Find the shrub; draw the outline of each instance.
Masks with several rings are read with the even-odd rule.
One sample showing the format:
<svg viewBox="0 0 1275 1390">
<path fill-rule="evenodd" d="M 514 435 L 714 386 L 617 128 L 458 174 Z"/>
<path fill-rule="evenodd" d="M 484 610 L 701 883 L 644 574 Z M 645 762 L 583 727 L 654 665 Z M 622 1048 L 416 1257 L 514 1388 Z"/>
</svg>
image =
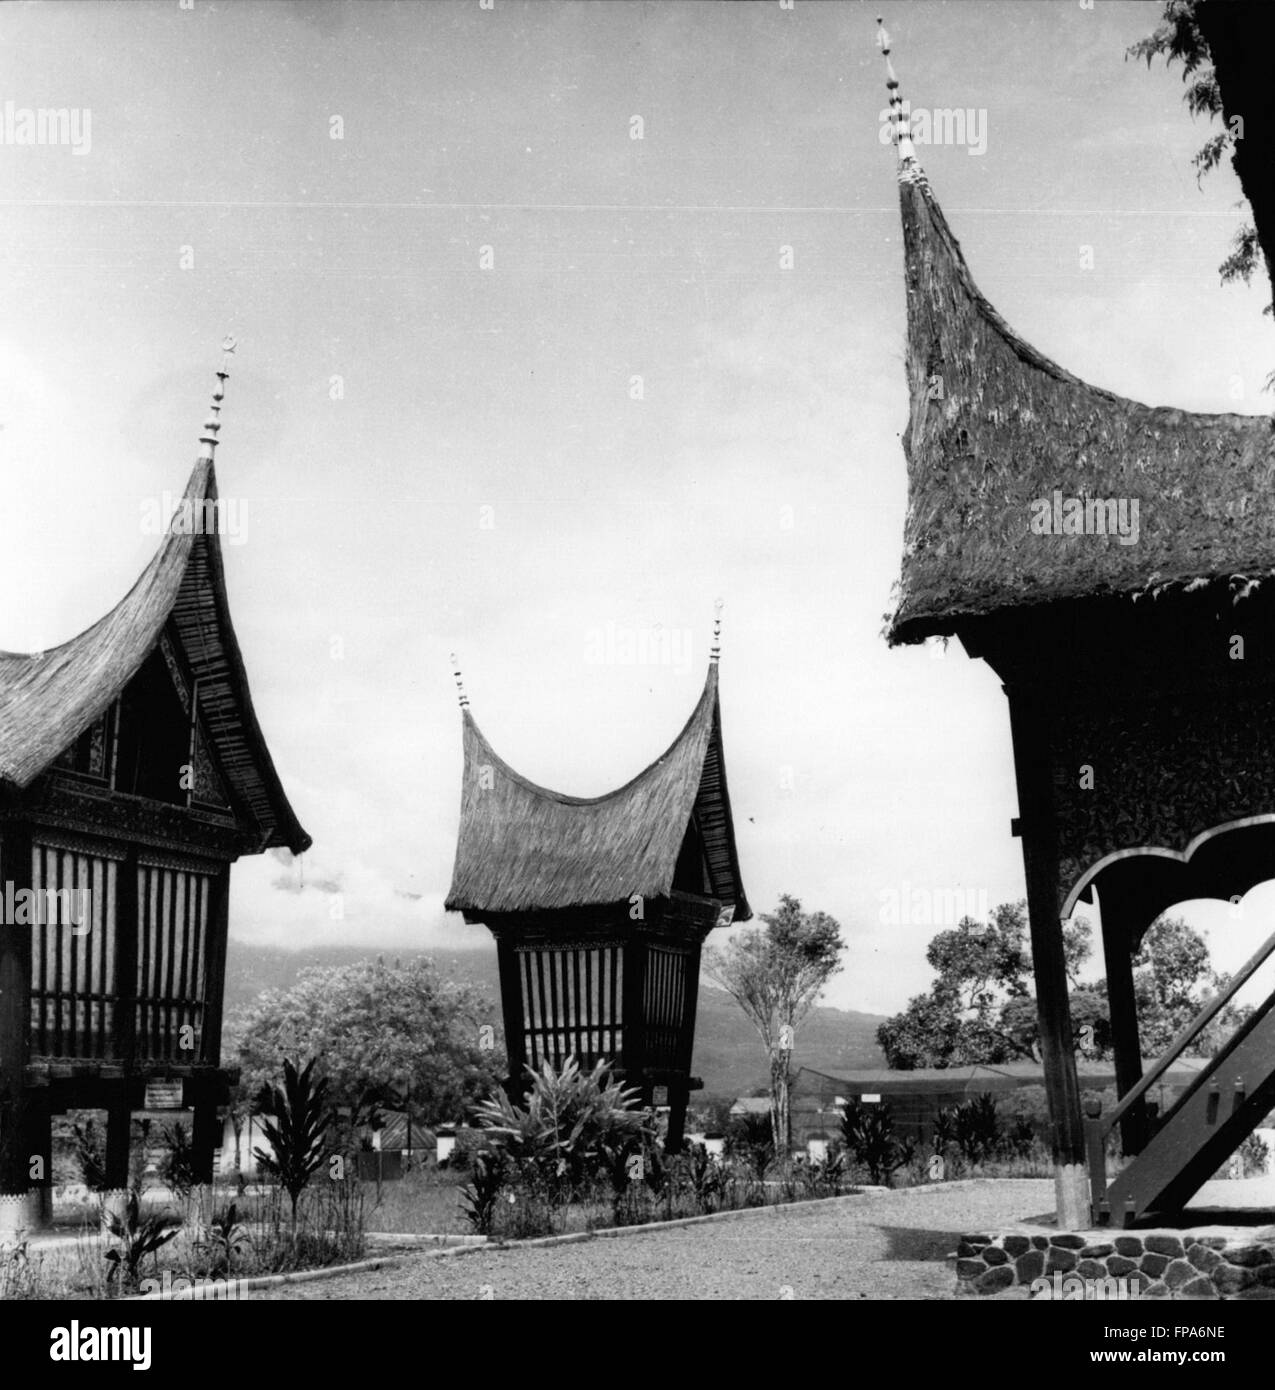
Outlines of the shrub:
<svg viewBox="0 0 1275 1390">
<path fill-rule="evenodd" d="M 122 1282 L 126 1288 L 134 1288 L 138 1282 L 142 1260 L 148 1255 L 154 1256 L 158 1270 L 158 1251 L 177 1236 L 181 1224 L 167 1213 L 142 1215 L 140 1193 L 135 1187 L 128 1193 L 123 1212 L 108 1210 L 106 1214 L 107 1234 L 119 1244 L 106 1251 L 105 1258 L 109 1266 L 108 1283 Z"/>
<path fill-rule="evenodd" d="M 106 1167 L 103 1146 L 94 1121 L 90 1118 L 82 1128 L 77 1122 L 73 1128 L 76 1161 L 85 1185 L 90 1191 L 98 1192 L 107 1191 Z"/>
<path fill-rule="evenodd" d="M 900 1139 L 895 1132 L 892 1114 L 888 1102 L 866 1104 L 855 1097 L 845 1103 L 842 1122 L 842 1130 L 847 1148 L 856 1161 L 867 1169 L 871 1183 L 888 1185 L 892 1174 L 909 1163 L 915 1154 L 912 1139 Z"/>
<path fill-rule="evenodd" d="M 508 1161 L 504 1152 L 479 1153 L 474 1159 L 470 1182 L 461 1188 L 460 1196 L 465 1217 L 476 1234 L 491 1235 L 497 1203 L 508 1182 Z"/>
<path fill-rule="evenodd" d="M 532 1167 L 551 1192 L 567 1191 L 599 1172 L 608 1154 L 654 1134 L 652 1117 L 634 1107 L 639 1092 L 610 1079 L 609 1065 L 602 1060 L 585 1076 L 572 1056 L 567 1058 L 559 1071 L 547 1059 L 539 1072 L 526 1068 L 532 1083 L 524 1106 L 517 1106 L 500 1090 L 473 1110 L 482 1128 L 521 1168 Z"/>
<path fill-rule="evenodd" d="M 1000 1124 L 993 1095 L 984 1093 L 960 1104 L 956 1109 L 955 1118 L 956 1143 L 967 1162 L 976 1165 L 995 1153 L 1000 1137 Z"/>
<path fill-rule="evenodd" d="M 163 1129 L 162 1136 L 166 1151 L 160 1170 L 161 1176 L 167 1185 L 180 1196 L 186 1198 L 197 1184 L 197 1178 L 194 1148 L 185 1126 L 179 1122 Z"/>
<path fill-rule="evenodd" d="M 725 1134 L 725 1149 L 728 1155 L 739 1158 L 746 1162 L 759 1180 L 764 1178 L 774 1160 L 775 1154 L 772 1128 L 769 1116 L 748 1113 L 732 1118 Z"/>
</svg>

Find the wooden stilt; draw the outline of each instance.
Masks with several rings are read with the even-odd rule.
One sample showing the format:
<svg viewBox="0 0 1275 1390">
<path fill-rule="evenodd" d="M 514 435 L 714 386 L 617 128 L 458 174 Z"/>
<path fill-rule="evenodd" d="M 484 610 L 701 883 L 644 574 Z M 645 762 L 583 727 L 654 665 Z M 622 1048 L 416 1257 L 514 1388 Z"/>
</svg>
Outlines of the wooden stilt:
<svg viewBox="0 0 1275 1390">
<path fill-rule="evenodd" d="M 128 1082 L 124 1081 L 114 1087 L 107 1107 L 107 1132 L 105 1162 L 105 1177 L 107 1189 L 122 1190 L 129 1186 L 130 1175 L 129 1170 L 131 1146 L 131 1113 Z"/>
<path fill-rule="evenodd" d="M 1123 896 L 1107 891 L 1100 900 L 1103 945 L 1118 1096 L 1122 1098 L 1140 1081 L 1143 1073 L 1132 966 L 1133 934 L 1145 924 L 1135 916 L 1136 907 Z M 1144 1103 L 1138 1100 L 1120 1120 L 1122 1148 L 1127 1157 L 1140 1152 L 1147 1140 L 1147 1115 Z"/>
<path fill-rule="evenodd" d="M 194 1098 L 192 1136 L 193 1159 L 196 1181 L 201 1184 L 210 1184 L 213 1180 L 214 1155 L 221 1137 L 221 1127 L 212 1087 L 204 1085 L 200 1087 Z"/>
<path fill-rule="evenodd" d="M 51 1225 L 53 1212 L 52 1205 L 53 1182 L 52 1165 L 52 1113 L 48 1086 L 31 1087 L 26 1092 L 22 1118 L 24 1135 L 23 1150 L 27 1157 L 29 1188 L 38 1192 L 38 1206 L 35 1216 L 39 1229 Z"/>
<path fill-rule="evenodd" d="M 20 923 L 0 923 L 0 1194 L 25 1194 L 29 1185 L 29 1157 L 26 1151 L 23 1119 L 25 1078 L 29 1047 L 31 926 Z M 24 826 L 6 824 L 0 844 L 0 881 L 13 884 L 15 894 L 32 886 L 32 855 L 30 835 Z"/>
<path fill-rule="evenodd" d="M 665 1142 L 666 1152 L 673 1153 L 679 1152 L 684 1145 L 686 1116 L 689 1100 L 689 1086 L 683 1083 L 674 1083 L 668 1087 L 669 1114 Z"/>
<path fill-rule="evenodd" d="M 523 1016 L 523 991 L 519 975 L 520 963 L 517 953 L 508 941 L 497 939 L 497 954 L 507 1066 L 506 1092 L 515 1104 L 520 1103 L 525 1093 L 526 1081 L 524 1069 L 527 1061 L 525 1035 L 527 1023 Z"/>
<path fill-rule="evenodd" d="M 1051 1121 L 1058 1228 L 1065 1230 L 1085 1229 L 1089 1224 L 1089 1201 L 1085 1138 L 1074 1052 L 1060 906 L 1057 837 L 1053 818 L 1051 744 L 1047 712 L 1010 691 L 1010 707 L 1017 774 L 1040 1042 Z"/>
</svg>

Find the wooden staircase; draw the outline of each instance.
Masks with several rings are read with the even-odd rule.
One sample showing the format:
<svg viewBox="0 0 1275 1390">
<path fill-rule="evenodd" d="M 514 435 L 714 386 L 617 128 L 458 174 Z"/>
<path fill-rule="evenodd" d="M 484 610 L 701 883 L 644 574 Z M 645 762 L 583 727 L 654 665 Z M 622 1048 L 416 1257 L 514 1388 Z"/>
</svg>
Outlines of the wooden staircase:
<svg viewBox="0 0 1275 1390">
<path fill-rule="evenodd" d="M 1263 1002 L 1165 1114 L 1140 1152 L 1107 1186 L 1105 1140 L 1118 1120 L 1139 1101 L 1275 950 L 1273 935 L 1218 996 L 1211 1000 L 1157 1062 L 1107 1116 L 1087 1118 L 1086 1127 L 1094 1222 L 1125 1226 L 1157 1215 L 1178 1213 L 1275 1106 L 1275 993 Z"/>
</svg>

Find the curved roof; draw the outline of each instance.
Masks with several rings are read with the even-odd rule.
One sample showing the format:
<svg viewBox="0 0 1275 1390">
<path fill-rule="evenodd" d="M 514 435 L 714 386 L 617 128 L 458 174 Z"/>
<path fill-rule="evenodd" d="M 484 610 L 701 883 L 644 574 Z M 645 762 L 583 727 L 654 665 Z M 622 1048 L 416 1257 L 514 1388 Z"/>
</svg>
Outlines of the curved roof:
<svg viewBox="0 0 1275 1390">
<path fill-rule="evenodd" d="M 1097 596 L 1132 596 L 1177 585 L 1263 576 L 1275 570 L 1275 435 L 1269 417 L 1198 413 L 1144 405 L 1088 384 L 1048 359 L 1016 334 L 980 293 L 909 143 L 899 170 L 907 291 L 907 368 L 911 414 L 905 438 L 909 489 L 902 574 L 888 639 L 897 644 L 955 632 L 962 620 L 1012 608 Z M 1033 530 L 1033 519 L 1053 530 L 1071 499 L 1124 503 L 1124 535 L 1110 534 L 1116 513 L 1100 509 L 1109 533 L 1096 535 L 1098 507 L 1089 534 L 1049 534 Z"/>
<path fill-rule="evenodd" d="M 751 917 L 740 875 L 726 781 L 718 696 L 718 667 L 712 663 L 702 695 L 683 730 L 664 753 L 622 788 L 597 798 L 577 798 L 541 787 L 520 776 L 493 751 L 467 707 L 463 711 L 464 768 L 460 828 L 452 882 L 445 906 L 471 915 L 608 905 L 628 900 L 634 893 L 653 899 L 670 894 L 680 850 L 693 814 L 703 840 L 714 898 L 733 906 L 736 923 Z"/>
<path fill-rule="evenodd" d="M 237 803 L 255 820 L 262 834 L 259 848 L 286 847 L 299 854 L 311 844 L 286 798 L 253 710 L 246 673 L 230 619 L 219 536 L 215 532 L 169 526 L 162 545 L 127 595 L 99 621 L 61 646 L 36 654 L 0 653 L 0 785 L 26 789 L 87 728 L 108 709 L 153 650 L 170 620 L 199 684 L 199 703 L 206 730 Z M 218 498 L 212 460 L 199 460 L 192 473 L 183 498 L 193 505 Z"/>
</svg>

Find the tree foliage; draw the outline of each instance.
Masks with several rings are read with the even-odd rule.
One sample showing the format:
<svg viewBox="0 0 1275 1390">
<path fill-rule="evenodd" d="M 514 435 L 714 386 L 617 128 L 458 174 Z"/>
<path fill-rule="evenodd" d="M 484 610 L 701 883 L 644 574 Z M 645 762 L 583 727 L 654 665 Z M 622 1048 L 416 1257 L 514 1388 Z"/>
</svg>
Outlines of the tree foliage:
<svg viewBox="0 0 1275 1390">
<path fill-rule="evenodd" d="M 230 1025 L 240 1040 L 241 1094 L 252 1099 L 278 1075 L 285 1057 L 301 1055 L 319 1058 L 333 1106 L 347 1114 L 366 1110 L 372 1103 L 402 1107 L 409 1093 L 412 1118 L 426 1125 L 458 1120 L 472 1103 L 488 1093 L 504 1069 L 503 1051 L 484 1047 L 482 1028 L 498 1011 L 471 987 L 444 981 L 426 958 L 390 965 L 377 958 L 344 967 L 303 969 L 291 990 L 265 992 Z"/>
<path fill-rule="evenodd" d="M 1163 57 L 1168 65 L 1180 64 L 1185 85 L 1184 101 L 1192 115 L 1225 120 L 1223 93 L 1209 45 L 1200 21 L 1200 0 L 1165 0 L 1159 25 L 1151 34 L 1127 48 L 1126 57 L 1145 60 L 1149 68 L 1156 57 Z M 1251 281 L 1254 272 L 1263 264 L 1261 243 L 1256 226 L 1248 222 L 1236 232 L 1230 251 L 1218 269 L 1223 283 Z M 1208 137 L 1192 159 L 1198 180 L 1218 166 L 1229 152 L 1240 174 L 1236 140 L 1243 137 L 1242 121 L 1237 118 L 1227 122 L 1227 128 Z M 1273 306 L 1268 304 L 1264 312 L 1271 314 Z M 1269 259 L 1265 268 L 1271 274 Z"/>
<path fill-rule="evenodd" d="M 798 1026 L 812 1008 L 829 979 L 840 969 L 841 929 L 835 919 L 823 912 L 804 913 L 799 900 L 785 893 L 776 912 L 760 916 L 764 927 L 743 930 L 725 946 L 706 951 L 703 970 L 709 979 L 730 994 L 756 1028 L 769 1058 L 772 1131 L 777 1152 L 786 1156 L 790 1146 L 789 1090 L 792 1054 Z"/>
<path fill-rule="evenodd" d="M 935 935 L 926 955 L 937 976 L 929 990 L 879 1027 L 877 1037 L 892 1069 L 941 1068 L 1039 1058 L 1039 1034 L 1025 902 L 999 905 L 986 925 L 967 917 L 955 928 Z M 1161 918 L 1149 929 L 1132 963 L 1140 1042 L 1144 1057 L 1158 1056 L 1226 980 L 1211 969 L 1207 944 L 1201 935 L 1180 918 Z M 1084 982 L 1080 976 L 1093 951 L 1092 929 L 1082 918 L 1067 925 L 1063 937 L 1073 1033 L 1079 1050 L 1092 1061 L 1111 1058 L 1112 1040 L 1106 979 Z M 1230 1005 L 1190 1048 L 1207 1055 L 1217 1050 L 1246 1014 Z"/>
</svg>

